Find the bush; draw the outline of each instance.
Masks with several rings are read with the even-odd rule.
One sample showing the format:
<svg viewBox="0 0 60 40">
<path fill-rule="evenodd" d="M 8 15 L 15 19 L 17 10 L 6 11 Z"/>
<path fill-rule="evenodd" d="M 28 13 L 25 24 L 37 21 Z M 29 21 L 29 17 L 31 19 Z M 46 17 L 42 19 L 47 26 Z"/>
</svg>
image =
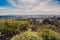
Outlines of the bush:
<svg viewBox="0 0 60 40">
<path fill-rule="evenodd" d="M 30 31 L 26 32 L 25 32 L 17 35 L 10 39 L 13 40 L 43 40 L 36 34 L 38 33 L 32 32 L 28 32 Z"/>
<path fill-rule="evenodd" d="M 27 21 L 20 21 L 14 20 L 8 19 L 10 20 L 0 20 L 0 30 L 2 30 L 3 32 L 3 30 L 16 31 L 20 32 L 21 31 L 26 31 L 27 30 L 29 26 L 29 22 Z"/>
<path fill-rule="evenodd" d="M 29 22 L 27 21 L 19 21 L 11 19 L 6 19 L 8 20 L 0 20 L 0 31 L 2 35 L 5 35 L 5 37 L 11 37 L 15 35 L 20 33 L 21 32 L 27 31 L 29 26 Z"/>
<path fill-rule="evenodd" d="M 39 28 L 38 29 L 37 31 L 41 38 L 42 36 L 43 40 L 60 40 L 60 34 L 55 31 L 51 29 L 50 30 L 51 25 L 45 25 Z"/>
<path fill-rule="evenodd" d="M 57 40 L 56 37 L 52 36 L 54 35 L 49 34 L 45 34 L 41 37 L 43 37 L 43 40 Z"/>
</svg>

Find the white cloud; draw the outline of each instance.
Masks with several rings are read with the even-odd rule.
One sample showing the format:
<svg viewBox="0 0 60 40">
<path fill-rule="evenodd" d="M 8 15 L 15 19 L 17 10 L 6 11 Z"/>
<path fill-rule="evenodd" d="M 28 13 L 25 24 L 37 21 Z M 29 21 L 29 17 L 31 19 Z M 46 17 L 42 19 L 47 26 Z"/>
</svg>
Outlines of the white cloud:
<svg viewBox="0 0 60 40">
<path fill-rule="evenodd" d="M 20 0 L 24 3 L 29 3 L 30 4 L 39 2 L 36 0 Z"/>
<path fill-rule="evenodd" d="M 60 5 L 59 7 L 56 3 L 56 5 L 51 5 L 55 3 L 51 3 L 49 2 L 53 0 L 45 0 L 45 1 L 41 3 L 33 9 L 31 10 L 34 11 L 40 11 L 48 13 L 54 13 L 52 14 L 58 13 L 56 14 L 60 13 Z"/>
<path fill-rule="evenodd" d="M 0 15 L 3 15 L 4 14 L 4 15 L 37 15 L 37 14 L 43 15 L 43 14 L 52 14 L 52 15 L 55 15 L 56 14 L 56 15 L 59 15 L 60 14 L 60 5 L 58 6 L 56 3 L 55 5 L 51 5 L 54 4 L 54 2 L 52 2 L 52 0 L 17 0 L 17 1 L 14 1 L 14 0 L 9 0 L 9 1 L 12 5 L 16 7 L 15 9 L 3 8 L 0 9 L 1 11 L 0 11 Z M 34 6 L 30 4 L 34 4 L 37 3 L 37 5 L 36 6 Z M 18 4 L 15 3 L 18 2 Z M 29 4 L 26 4 L 26 3 L 29 3 Z M 32 9 L 29 9 L 29 8 L 32 8 Z M 1 9 L 3 9 L 2 11 Z M 21 2 L 22 2 L 22 3 Z M 22 4 L 23 3 L 23 4 Z M 28 10 L 27 10 L 28 9 Z"/>
<path fill-rule="evenodd" d="M 32 9 L 30 8 L 34 7 L 42 1 L 43 0 L 39 1 L 41 0 L 18 0 L 16 1 L 12 0 L 8 0 L 8 2 L 10 2 L 13 6 L 17 8 L 21 9 L 25 10 L 23 9 L 27 10 Z"/>
</svg>

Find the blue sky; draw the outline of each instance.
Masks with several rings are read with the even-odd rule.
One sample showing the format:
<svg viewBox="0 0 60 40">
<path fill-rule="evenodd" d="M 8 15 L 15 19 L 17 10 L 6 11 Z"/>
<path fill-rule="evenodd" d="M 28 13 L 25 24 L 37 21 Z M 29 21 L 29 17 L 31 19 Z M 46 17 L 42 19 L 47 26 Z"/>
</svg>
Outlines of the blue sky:
<svg viewBox="0 0 60 40">
<path fill-rule="evenodd" d="M 0 7 L 12 6 L 11 5 L 7 0 L 0 0 Z"/>
<path fill-rule="evenodd" d="M 47 13 L 47 14 L 56 13 L 57 14 L 58 13 L 58 14 L 60 13 L 60 0 L 0 0 L 0 9 L 1 11 L 0 11 L 0 14 L 2 13 L 3 15 L 5 12 L 6 14 L 13 14 L 14 12 L 15 14 L 19 14 L 20 13 L 20 14 L 23 14 L 23 12 L 26 14 L 28 13 L 28 14 L 34 14 L 33 12 L 38 12 L 36 14 L 46 14 Z M 30 11 L 31 13 L 29 13 Z M 14 9 L 13 9 L 14 8 Z M 3 10 L 2 9 L 3 9 Z M 21 12 L 20 12 L 21 11 Z M 39 13 L 38 13 L 39 12 Z"/>
<path fill-rule="evenodd" d="M 9 0 L 0 0 L 0 7 L 12 7 L 13 5 L 12 4 L 7 1 Z M 53 0 L 50 2 L 54 2 L 53 3 L 58 5 L 59 4 L 60 6 L 60 0 Z M 17 5 L 20 4 L 16 1 L 18 0 L 12 0 L 15 1 Z"/>
<path fill-rule="evenodd" d="M 56 4 L 60 4 L 60 0 L 56 0 L 56 2 L 59 2 Z"/>
</svg>

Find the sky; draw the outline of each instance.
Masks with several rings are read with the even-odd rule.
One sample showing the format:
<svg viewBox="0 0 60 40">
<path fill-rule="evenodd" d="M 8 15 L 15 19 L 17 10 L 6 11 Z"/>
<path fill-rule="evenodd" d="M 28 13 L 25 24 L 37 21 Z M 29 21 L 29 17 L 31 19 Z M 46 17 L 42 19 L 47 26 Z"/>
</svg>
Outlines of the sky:
<svg viewBox="0 0 60 40">
<path fill-rule="evenodd" d="M 60 15 L 60 0 L 0 0 L 0 15 Z"/>
</svg>

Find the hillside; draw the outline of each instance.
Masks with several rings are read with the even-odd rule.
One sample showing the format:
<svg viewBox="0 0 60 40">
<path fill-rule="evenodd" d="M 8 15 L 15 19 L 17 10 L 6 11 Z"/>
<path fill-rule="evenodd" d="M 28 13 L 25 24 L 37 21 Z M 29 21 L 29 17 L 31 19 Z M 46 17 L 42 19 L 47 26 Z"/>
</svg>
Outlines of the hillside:
<svg viewBox="0 0 60 40">
<path fill-rule="evenodd" d="M 55 17 L 51 18 L 35 18 L 21 19 L 17 20 L 19 19 L 9 19 L 11 18 L 5 19 L 1 19 L 0 22 L 0 40 L 60 40 L 60 22 L 59 17 L 57 18 L 58 17 Z"/>
</svg>

